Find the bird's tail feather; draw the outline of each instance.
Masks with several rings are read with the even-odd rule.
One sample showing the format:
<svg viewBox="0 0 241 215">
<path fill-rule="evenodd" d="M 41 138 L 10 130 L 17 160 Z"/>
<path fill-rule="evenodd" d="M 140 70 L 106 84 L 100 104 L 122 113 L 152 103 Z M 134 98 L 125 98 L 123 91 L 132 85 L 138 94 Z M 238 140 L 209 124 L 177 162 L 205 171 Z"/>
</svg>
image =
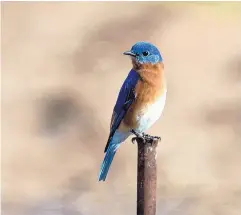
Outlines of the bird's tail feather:
<svg viewBox="0 0 241 215">
<path fill-rule="evenodd" d="M 107 150 L 103 161 L 101 167 L 99 175 L 99 181 L 103 180 L 104 182 L 105 180 L 107 175 L 111 164 L 115 155 L 116 152 L 120 144 L 119 142 L 118 144 L 111 142 Z"/>
</svg>

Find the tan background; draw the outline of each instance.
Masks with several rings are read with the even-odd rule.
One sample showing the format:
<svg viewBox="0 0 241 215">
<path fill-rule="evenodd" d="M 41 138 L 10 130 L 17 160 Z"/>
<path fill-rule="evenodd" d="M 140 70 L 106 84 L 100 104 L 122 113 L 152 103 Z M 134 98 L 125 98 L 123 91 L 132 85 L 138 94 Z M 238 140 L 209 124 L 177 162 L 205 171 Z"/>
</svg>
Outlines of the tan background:
<svg viewBox="0 0 241 215">
<path fill-rule="evenodd" d="M 159 47 L 163 55 L 168 83 L 168 94 L 166 107 L 162 118 L 148 133 L 163 136 L 158 151 L 158 188 L 157 215 L 241 215 L 241 3 L 235 3 L 190 4 L 176 3 L 82 3 L 78 3 L 2 3 L 2 172 L 3 212 L 7 215 L 125 215 L 135 214 L 136 206 L 136 146 L 131 144 L 129 140 L 120 149 L 115 158 L 108 178 L 105 183 L 98 183 L 97 178 L 100 164 L 104 156 L 103 151 L 108 134 L 109 122 L 118 91 L 131 66 L 129 59 L 121 54 L 127 50 L 137 41 L 144 40 L 151 41 Z"/>
</svg>

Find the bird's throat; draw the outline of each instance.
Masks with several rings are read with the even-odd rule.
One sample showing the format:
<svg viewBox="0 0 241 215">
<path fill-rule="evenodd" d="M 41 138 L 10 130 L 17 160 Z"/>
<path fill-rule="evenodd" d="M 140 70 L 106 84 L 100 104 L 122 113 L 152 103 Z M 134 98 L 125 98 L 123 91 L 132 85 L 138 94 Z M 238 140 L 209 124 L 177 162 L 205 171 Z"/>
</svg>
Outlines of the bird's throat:
<svg viewBox="0 0 241 215">
<path fill-rule="evenodd" d="M 158 84 L 158 88 L 165 88 L 166 86 L 165 76 L 164 73 L 164 66 L 162 62 L 155 64 L 133 64 L 133 69 L 139 74 L 140 78 L 140 80 L 144 82 L 153 86 L 157 86 Z"/>
</svg>

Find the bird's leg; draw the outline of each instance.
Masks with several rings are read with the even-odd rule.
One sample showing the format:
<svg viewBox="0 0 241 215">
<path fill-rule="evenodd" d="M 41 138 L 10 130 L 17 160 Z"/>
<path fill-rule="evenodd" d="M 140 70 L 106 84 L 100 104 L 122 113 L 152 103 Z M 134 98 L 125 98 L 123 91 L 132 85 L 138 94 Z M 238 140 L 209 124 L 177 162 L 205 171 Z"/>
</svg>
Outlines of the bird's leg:
<svg viewBox="0 0 241 215">
<path fill-rule="evenodd" d="M 137 132 L 133 129 L 132 128 L 131 133 L 133 133 L 136 137 L 141 138 L 143 137 L 143 133 L 139 133 Z"/>
<path fill-rule="evenodd" d="M 132 143 L 134 143 L 134 141 L 138 139 L 143 139 L 141 140 L 145 141 L 143 134 L 144 133 L 140 133 L 136 132 L 133 128 L 131 131 L 131 133 L 132 133 L 137 137 L 133 137 L 132 139 Z"/>
<path fill-rule="evenodd" d="M 131 133 L 132 133 L 137 137 L 132 138 L 132 142 L 134 143 L 134 141 L 138 140 L 136 139 L 141 139 L 145 142 L 151 142 L 151 143 L 155 140 L 161 140 L 161 137 L 157 136 L 152 136 L 143 132 L 141 133 L 136 132 L 133 128 L 131 131 Z"/>
<path fill-rule="evenodd" d="M 135 135 L 137 135 L 135 136 L 140 138 L 144 135 L 141 133 L 139 133 L 133 129 L 131 129 L 131 133 Z"/>
</svg>

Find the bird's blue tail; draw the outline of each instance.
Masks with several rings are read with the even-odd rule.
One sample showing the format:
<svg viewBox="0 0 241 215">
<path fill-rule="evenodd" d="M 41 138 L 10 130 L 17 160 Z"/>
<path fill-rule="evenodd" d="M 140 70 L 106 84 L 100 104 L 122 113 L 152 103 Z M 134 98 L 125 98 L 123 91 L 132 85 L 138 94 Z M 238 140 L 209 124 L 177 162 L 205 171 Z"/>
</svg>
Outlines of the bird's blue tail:
<svg viewBox="0 0 241 215">
<path fill-rule="evenodd" d="M 111 164 L 115 155 L 116 152 L 120 144 L 121 143 L 115 143 L 111 142 L 107 150 L 103 161 L 101 167 L 99 175 L 99 181 L 101 181 L 101 180 L 105 181 L 107 175 Z"/>
</svg>

